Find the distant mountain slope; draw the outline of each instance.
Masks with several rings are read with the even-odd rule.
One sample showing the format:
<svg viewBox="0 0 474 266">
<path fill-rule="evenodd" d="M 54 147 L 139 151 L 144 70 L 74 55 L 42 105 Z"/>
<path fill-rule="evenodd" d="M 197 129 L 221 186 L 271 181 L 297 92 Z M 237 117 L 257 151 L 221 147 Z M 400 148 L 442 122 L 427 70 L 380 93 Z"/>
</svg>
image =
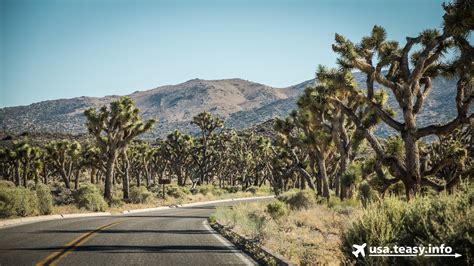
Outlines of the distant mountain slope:
<svg viewBox="0 0 474 266">
<path fill-rule="evenodd" d="M 198 130 L 190 122 L 193 116 L 203 111 L 208 111 L 226 120 L 226 126 L 241 129 L 256 125 L 277 117 L 284 117 L 292 110 L 296 108 L 296 101 L 307 86 L 315 83 L 314 79 L 286 88 L 275 88 L 261 84 L 240 79 L 210 80 L 193 79 L 180 84 L 159 87 L 151 90 L 134 92 L 130 95 L 135 101 L 145 119 L 153 118 L 159 120 L 152 133 L 146 134 L 144 138 L 152 138 L 163 137 L 176 128 L 192 134 Z M 78 134 L 86 132 L 84 110 L 91 107 L 101 107 L 120 96 L 107 96 L 102 98 L 84 97 L 46 101 L 24 106 L 10 107 L 0 109 L 0 130 L 17 134 L 25 131 L 38 132 L 55 132 L 65 134 Z M 419 116 L 421 125 L 436 122 L 443 122 L 455 116 L 456 112 L 454 101 L 456 81 L 438 78 L 433 81 L 434 87 L 432 94 L 425 104 L 425 109 Z M 378 134 L 387 135 L 390 131 L 385 127 L 380 127 Z M 359 73 L 355 73 L 356 80 L 360 83 L 364 83 L 364 77 Z M 390 105 L 398 109 L 391 96 Z"/>
</svg>

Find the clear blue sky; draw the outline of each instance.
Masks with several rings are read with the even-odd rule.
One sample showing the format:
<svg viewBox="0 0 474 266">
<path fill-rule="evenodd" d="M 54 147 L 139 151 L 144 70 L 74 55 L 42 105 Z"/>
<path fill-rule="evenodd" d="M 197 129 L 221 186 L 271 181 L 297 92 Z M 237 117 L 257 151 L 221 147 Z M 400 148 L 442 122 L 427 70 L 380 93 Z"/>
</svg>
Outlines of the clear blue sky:
<svg viewBox="0 0 474 266">
<path fill-rule="evenodd" d="M 382 25 L 387 29 L 389 38 L 403 41 L 405 36 L 412 36 L 427 28 L 441 27 L 442 9 L 440 0 L 388 0 L 264 1 L 258 0 L 238 1 L 222 0 L 218 1 L 84 0 L 0 0 L 0 107 L 29 104 L 43 100 L 81 96 L 125 95 L 137 90 L 147 90 L 161 85 L 181 83 L 193 78 L 220 79 L 237 77 L 278 87 L 293 85 L 312 78 L 318 64 L 334 66 L 335 56 L 331 49 L 335 31 L 355 41 L 368 34 L 374 24 Z"/>
</svg>

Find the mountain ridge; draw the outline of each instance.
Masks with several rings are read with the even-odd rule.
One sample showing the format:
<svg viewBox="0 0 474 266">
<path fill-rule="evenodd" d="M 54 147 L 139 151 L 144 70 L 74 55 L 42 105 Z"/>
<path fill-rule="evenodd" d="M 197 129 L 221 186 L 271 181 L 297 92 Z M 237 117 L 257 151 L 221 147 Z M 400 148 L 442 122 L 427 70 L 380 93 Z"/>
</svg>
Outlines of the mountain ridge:
<svg viewBox="0 0 474 266">
<path fill-rule="evenodd" d="M 190 124 L 192 117 L 203 111 L 207 111 L 224 119 L 226 126 L 241 130 L 265 122 L 276 117 L 283 117 L 296 108 L 296 102 L 306 86 L 316 83 L 314 79 L 310 79 L 295 85 L 284 88 L 278 88 L 255 82 L 238 78 L 213 80 L 193 79 L 174 85 L 166 85 L 143 91 L 136 91 L 128 95 L 135 101 L 144 119 L 154 118 L 158 121 L 154 129 L 142 137 L 146 139 L 164 137 L 174 129 L 179 129 L 187 133 L 193 134 L 197 133 L 197 128 Z M 66 134 L 77 134 L 86 133 L 84 110 L 91 107 L 98 108 L 109 103 L 121 96 L 115 95 L 101 97 L 82 96 L 73 98 L 42 101 L 25 106 L 20 106 L 0 108 L 0 130 L 17 134 L 23 132 L 54 132 Z M 433 117 L 443 122 L 455 115 L 454 95 L 456 82 L 452 80 L 438 78 L 433 80 L 434 90 L 425 105 L 434 107 L 419 114 L 422 118 L 421 125 L 428 122 L 433 122 Z M 365 77 L 360 73 L 354 73 L 354 78 L 359 84 L 364 82 Z M 383 136 L 389 134 L 391 130 L 382 126 L 378 134 Z M 390 96 L 389 105 L 395 109 L 399 108 Z"/>
</svg>

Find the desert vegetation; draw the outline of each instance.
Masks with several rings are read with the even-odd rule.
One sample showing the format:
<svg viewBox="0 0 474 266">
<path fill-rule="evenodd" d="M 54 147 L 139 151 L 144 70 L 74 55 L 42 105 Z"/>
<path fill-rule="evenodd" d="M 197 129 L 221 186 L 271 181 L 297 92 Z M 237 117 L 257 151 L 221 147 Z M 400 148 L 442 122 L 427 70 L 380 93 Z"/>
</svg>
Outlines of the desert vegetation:
<svg viewBox="0 0 474 266">
<path fill-rule="evenodd" d="M 218 209 L 214 219 L 273 249 L 297 263 L 303 264 L 340 262 L 349 263 L 355 259 L 351 254 L 351 244 L 390 245 L 449 244 L 458 252 L 463 252 L 463 263 L 472 264 L 472 197 L 474 116 L 472 112 L 474 51 L 470 39 L 473 23 L 473 4 L 469 1 L 459 0 L 442 6 L 445 11 L 442 30 L 426 30 L 414 37 L 407 37 L 405 43 L 389 40 L 384 27 L 376 26 L 358 42 L 353 42 L 337 33 L 332 47 L 338 58 L 339 67 L 335 70 L 320 65 L 316 73 L 317 83 L 307 87 L 297 103 L 297 109 L 285 118 L 273 121 L 272 136 L 265 136 L 251 130 L 238 131 L 225 127 L 222 119 L 207 112 L 195 116 L 191 123 L 199 134 L 191 135 L 175 130 L 165 138 L 152 141 L 141 140 L 140 136 L 153 128 L 155 120 L 144 121 L 131 98 L 122 97 L 99 109 L 85 110 L 89 135 L 83 141 L 60 139 L 44 143 L 31 143 L 27 137 L 10 142 L 0 149 L 0 216 L 5 217 L 54 213 L 54 207 L 73 205 L 80 209 L 99 211 L 124 206 L 143 206 L 242 196 L 276 194 L 278 198 L 275 202 L 237 206 L 234 210 Z M 456 103 L 457 115 L 445 124 L 419 124 L 417 118 L 421 110 L 431 108 L 425 103 L 432 89 L 432 80 L 439 76 L 457 80 L 456 94 L 452 98 Z M 420 258 L 366 258 L 357 261 L 365 264 L 443 263 L 448 260 L 426 262 Z M 373 133 L 381 124 L 391 127 L 393 134 L 385 139 Z M 355 70 L 366 76 L 366 84 L 356 83 L 353 77 Z M 387 104 L 388 97 L 394 97 L 398 107 L 390 108 Z M 164 196 L 160 183 L 170 181 Z"/>
<path fill-rule="evenodd" d="M 357 44 L 337 33 L 332 48 L 338 55 L 338 70 L 320 66 L 316 74 L 318 83 L 307 87 L 298 102 L 298 108 L 286 118 L 276 120 L 274 128 L 278 134 L 274 145 L 273 175 L 278 202 L 240 206 L 232 209 L 218 209 L 212 219 L 268 247 L 299 264 L 359 263 L 372 265 L 391 264 L 446 264 L 450 263 L 473 264 L 472 218 L 473 134 L 473 117 L 471 105 L 473 97 L 473 68 L 474 50 L 468 38 L 472 30 L 472 4 L 468 1 L 455 1 L 444 5 L 443 30 L 426 30 L 414 37 L 407 37 L 404 45 L 388 40 L 385 29 L 375 25 L 370 33 Z M 424 105 L 432 89 L 431 79 L 442 75 L 457 80 L 457 93 L 453 97 L 457 107 L 457 116 L 445 124 L 417 124 L 417 116 Z M 352 244 L 364 244 L 371 246 L 408 246 L 449 245 L 462 254 L 462 259 L 426 257 L 354 257 Z M 380 138 L 373 131 L 382 124 L 391 127 L 393 134 L 387 138 Z M 357 84 L 353 78 L 353 71 L 360 71 L 367 76 L 366 84 Z M 399 103 L 396 109 L 386 105 L 389 94 Z"/>
<path fill-rule="evenodd" d="M 136 207 L 164 204 L 175 204 L 192 201 L 200 200 L 270 194 L 269 161 L 271 143 L 269 139 L 249 133 L 238 133 L 229 129 L 224 129 L 222 120 L 205 112 L 193 118 L 193 122 L 202 132 L 197 138 L 177 131 L 170 133 L 166 139 L 159 139 L 150 143 L 135 138 L 153 127 L 154 120 L 142 121 L 138 110 L 130 98 L 124 97 L 98 110 L 90 109 L 85 112 L 90 133 L 90 137 L 81 142 L 74 140 L 62 139 L 40 144 L 30 143 L 27 137 L 12 141 L 9 145 L 0 149 L 2 171 L 1 176 L 1 191 L 2 201 L 0 206 L 2 217 L 23 216 L 52 213 L 51 206 L 74 205 L 78 208 L 93 211 L 103 211 L 109 207 L 119 207 L 126 203 Z M 160 180 L 170 181 L 164 196 Z M 40 205 L 36 204 L 38 198 Z"/>
</svg>

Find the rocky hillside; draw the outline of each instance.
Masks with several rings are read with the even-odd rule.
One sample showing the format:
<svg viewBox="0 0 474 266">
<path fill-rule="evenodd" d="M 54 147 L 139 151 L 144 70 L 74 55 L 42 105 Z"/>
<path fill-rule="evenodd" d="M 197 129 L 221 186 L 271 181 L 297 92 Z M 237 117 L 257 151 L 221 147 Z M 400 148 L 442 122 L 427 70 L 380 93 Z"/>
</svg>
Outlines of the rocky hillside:
<svg viewBox="0 0 474 266">
<path fill-rule="evenodd" d="M 314 79 L 286 88 L 276 88 L 240 79 L 212 80 L 193 79 L 177 85 L 164 86 L 145 91 L 138 91 L 130 94 L 142 112 L 142 116 L 146 119 L 153 118 L 159 121 L 152 132 L 147 134 L 144 138 L 152 138 L 163 137 L 176 128 L 192 134 L 197 130 L 190 122 L 193 116 L 203 111 L 208 111 L 226 120 L 226 126 L 241 129 L 262 123 L 272 118 L 285 116 L 296 107 L 296 100 L 307 85 L 314 84 Z M 91 107 L 99 107 L 108 103 L 120 96 L 107 96 L 102 98 L 84 97 L 46 101 L 24 106 L 10 107 L 0 109 L 0 131 L 8 132 L 17 134 L 25 131 L 32 132 L 52 132 L 64 134 L 80 134 L 86 132 L 84 110 Z M 430 98 L 425 105 L 425 110 L 420 116 L 422 124 L 445 121 L 455 115 L 454 97 L 455 93 L 455 80 L 435 79 L 433 83 L 435 87 Z M 383 126 L 379 131 L 382 136 L 390 132 Z M 364 81 L 363 76 L 356 73 L 356 79 L 360 82 Z M 394 101 L 388 104 L 396 107 Z"/>
</svg>

